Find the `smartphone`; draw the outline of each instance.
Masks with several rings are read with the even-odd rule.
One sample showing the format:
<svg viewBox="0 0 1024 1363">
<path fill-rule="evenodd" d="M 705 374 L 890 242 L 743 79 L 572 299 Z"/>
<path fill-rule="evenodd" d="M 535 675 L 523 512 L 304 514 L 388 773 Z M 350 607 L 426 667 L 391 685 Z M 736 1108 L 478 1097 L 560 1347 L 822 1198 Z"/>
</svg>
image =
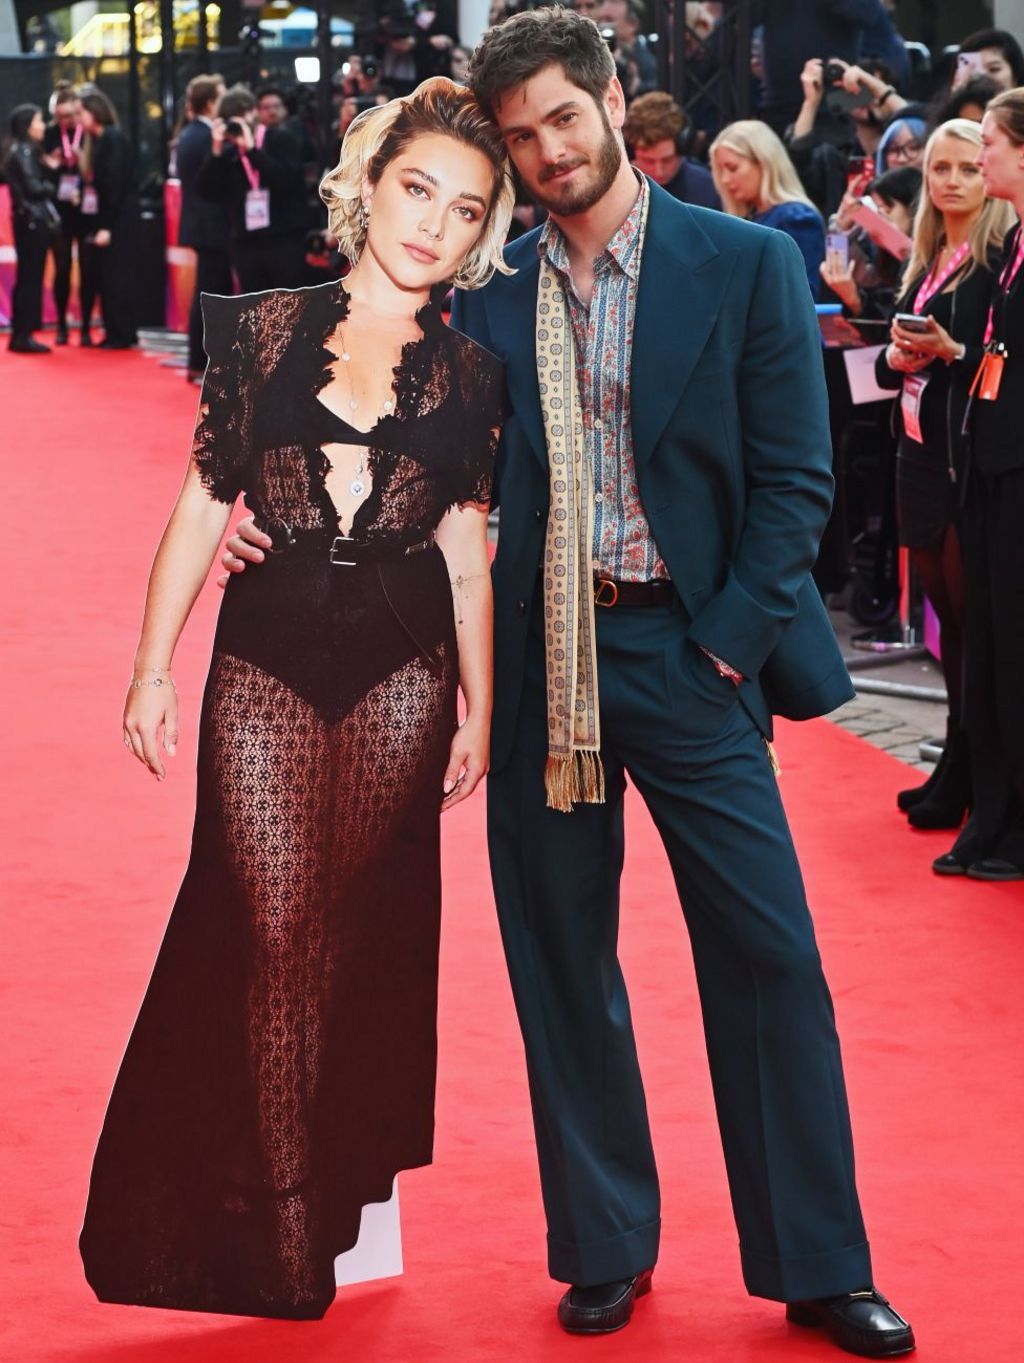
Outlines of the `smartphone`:
<svg viewBox="0 0 1024 1363">
<path fill-rule="evenodd" d="M 920 334 L 926 334 L 931 330 L 928 318 L 911 313 L 896 313 L 894 318 L 905 330 Z"/>
<path fill-rule="evenodd" d="M 847 188 L 852 188 L 873 177 L 874 169 L 874 160 L 870 157 L 850 157 L 847 164 Z"/>
<path fill-rule="evenodd" d="M 958 53 L 956 74 L 958 83 L 964 83 L 983 73 L 984 69 L 983 57 L 981 52 Z"/>
<path fill-rule="evenodd" d="M 826 260 L 830 271 L 834 274 L 845 273 L 849 264 L 849 235 L 844 232 L 829 232 L 826 236 Z"/>
</svg>

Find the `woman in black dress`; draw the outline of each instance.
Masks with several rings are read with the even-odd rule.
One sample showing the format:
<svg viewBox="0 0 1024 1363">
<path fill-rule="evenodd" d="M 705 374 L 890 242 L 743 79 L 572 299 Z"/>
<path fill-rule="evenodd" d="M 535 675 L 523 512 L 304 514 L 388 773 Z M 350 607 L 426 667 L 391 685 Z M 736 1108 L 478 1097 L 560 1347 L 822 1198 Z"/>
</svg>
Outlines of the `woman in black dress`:
<svg viewBox="0 0 1024 1363">
<path fill-rule="evenodd" d="M 49 347 L 35 340 L 33 333 L 42 327 L 42 292 L 46 256 L 59 221 L 54 201 L 55 190 L 44 169 L 43 150 L 45 122 L 40 108 L 27 104 L 16 107 L 10 115 L 8 141 L 2 169 L 10 190 L 14 236 L 17 258 L 17 270 L 12 297 L 10 351 L 23 354 L 49 353 Z"/>
<path fill-rule="evenodd" d="M 105 94 L 95 87 L 83 87 L 79 94 L 82 127 L 88 136 L 86 184 L 83 189 L 82 211 L 88 236 L 87 269 L 97 274 L 105 335 L 101 349 L 128 349 L 137 343 L 135 315 L 136 267 L 139 216 L 139 205 L 136 191 L 134 160 L 131 144 L 117 123 L 115 109 Z M 86 345 L 92 309 L 92 297 L 83 297 L 82 343 Z"/>
<path fill-rule="evenodd" d="M 88 1279 L 103 1301 L 292 1318 L 319 1318 L 334 1297 L 333 1258 L 356 1242 L 362 1205 L 388 1199 L 396 1172 L 431 1161 L 435 1074 L 437 957 L 440 907 L 439 814 L 470 793 L 486 770 L 491 699 L 491 601 L 485 528 L 492 466 L 503 407 L 503 369 L 495 357 L 444 324 L 430 291 L 447 280 L 479 288 L 500 262 L 514 195 L 501 140 L 468 91 L 438 77 L 407 98 L 367 112 L 349 129 L 339 166 L 322 184 L 334 233 L 356 265 L 343 283 L 205 301 L 207 368 L 191 466 L 153 567 L 143 630 L 125 714 L 125 742 L 160 780 L 165 774 L 157 739 L 173 755 L 178 725 L 170 656 L 240 491 L 274 541 L 265 569 L 231 581 L 222 607 L 200 726 L 198 807 L 190 864 L 106 1114 L 81 1242 Z M 456 691 L 461 684 L 467 716 L 457 728 Z"/>
<path fill-rule="evenodd" d="M 969 386 L 979 360 L 994 278 L 993 271 L 1009 221 L 1007 205 L 986 195 L 976 161 L 980 143 L 980 126 L 968 120 L 948 121 L 932 134 L 925 149 L 923 190 L 913 229 L 913 250 L 904 275 L 905 285 L 893 311 L 918 316 L 928 325 L 924 334 L 893 321 L 891 342 L 877 360 L 877 377 L 882 387 L 901 388 L 896 486 L 900 543 L 907 547 L 917 576 L 940 621 L 943 671 L 949 700 L 947 735 L 942 758 L 926 783 L 899 793 L 899 804 L 917 828 L 959 828 L 971 800 L 970 768 L 963 722 L 964 666 L 964 575 L 960 517 L 965 477 L 965 445 L 962 428 Z"/>
<path fill-rule="evenodd" d="M 1024 522 L 1024 236 L 1018 221 L 1007 237 L 994 288 L 990 315 L 985 329 L 986 357 L 973 378 L 968 423 L 971 457 L 964 514 L 965 530 L 967 609 L 966 725 L 970 742 L 974 799 L 973 813 L 950 852 L 933 862 L 935 872 L 987 881 L 1024 880 Z M 1012 205 L 1019 220 L 1024 219 L 1024 87 L 1002 93 L 991 102 L 983 120 L 979 163 L 988 193 Z"/>
</svg>

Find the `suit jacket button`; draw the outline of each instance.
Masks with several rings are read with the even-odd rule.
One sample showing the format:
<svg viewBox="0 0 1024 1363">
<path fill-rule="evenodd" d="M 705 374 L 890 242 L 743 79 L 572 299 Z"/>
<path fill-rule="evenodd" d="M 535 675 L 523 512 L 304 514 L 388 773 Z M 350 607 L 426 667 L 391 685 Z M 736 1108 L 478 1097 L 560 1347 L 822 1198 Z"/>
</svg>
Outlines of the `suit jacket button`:
<svg viewBox="0 0 1024 1363">
<path fill-rule="evenodd" d="M 526 612 L 526 603 L 523 599 L 516 602 L 516 611 L 519 616 L 524 616 Z"/>
<path fill-rule="evenodd" d="M 544 511 L 539 508 L 535 510 L 535 518 L 538 523 L 542 523 L 544 519 Z"/>
</svg>

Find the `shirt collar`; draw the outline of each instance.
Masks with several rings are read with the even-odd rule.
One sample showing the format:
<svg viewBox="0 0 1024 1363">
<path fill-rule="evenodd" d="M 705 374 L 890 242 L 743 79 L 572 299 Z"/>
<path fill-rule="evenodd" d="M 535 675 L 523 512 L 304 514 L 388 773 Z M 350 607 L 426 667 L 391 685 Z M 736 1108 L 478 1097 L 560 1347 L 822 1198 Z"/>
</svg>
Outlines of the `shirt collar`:
<svg viewBox="0 0 1024 1363">
<path fill-rule="evenodd" d="M 639 272 L 642 243 L 640 227 L 649 197 L 649 186 L 646 176 L 637 173 L 639 188 L 636 200 L 629 213 L 607 244 L 603 252 L 595 261 L 595 273 L 614 264 L 634 281 Z M 542 229 L 538 244 L 538 253 L 547 258 L 553 267 L 563 273 L 570 274 L 568 244 L 564 234 L 550 216 Z"/>
</svg>

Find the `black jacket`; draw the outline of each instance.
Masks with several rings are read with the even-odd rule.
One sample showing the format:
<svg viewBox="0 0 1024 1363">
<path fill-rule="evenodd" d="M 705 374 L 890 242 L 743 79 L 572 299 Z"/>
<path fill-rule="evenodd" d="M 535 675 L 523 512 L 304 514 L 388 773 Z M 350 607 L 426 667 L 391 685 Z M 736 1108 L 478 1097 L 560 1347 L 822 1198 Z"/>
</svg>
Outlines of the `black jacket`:
<svg viewBox="0 0 1024 1363">
<path fill-rule="evenodd" d="M 994 401 L 972 400 L 969 418 L 974 464 L 980 474 L 989 479 L 1024 467 L 1024 437 L 1021 432 L 1021 398 L 1024 391 L 1024 268 L 1020 268 L 1007 295 L 998 288 L 993 288 L 994 339 L 1004 343 L 1007 353 L 998 398 Z M 1005 264 L 1013 260 L 1020 229 L 1018 225 L 1008 235 L 998 275 Z"/>
<path fill-rule="evenodd" d="M 51 180 L 46 176 L 38 147 L 31 141 L 25 139 L 16 142 L 11 146 L 4 164 L 4 175 L 9 186 L 14 216 L 23 222 L 54 227 L 59 223 L 54 203 L 55 187 Z"/>
<path fill-rule="evenodd" d="M 712 209 L 720 209 L 721 205 L 711 172 L 705 167 L 695 161 L 684 158 L 675 177 L 662 187 L 678 201 Z"/>
<path fill-rule="evenodd" d="M 92 160 L 92 179 L 98 198 L 98 213 L 92 221 L 95 230 L 117 231 L 133 224 L 138 217 L 138 203 L 136 193 L 133 151 L 129 140 L 117 126 L 109 126 L 94 140 Z"/>
<path fill-rule="evenodd" d="M 764 95 L 763 114 L 774 127 L 783 126 L 794 118 L 802 102 L 800 74 L 806 61 L 812 57 L 837 58 L 853 63 L 859 59 L 862 33 L 884 15 L 882 0 L 754 0 L 753 23 L 764 23 Z"/>
<path fill-rule="evenodd" d="M 970 386 L 981 359 L 983 338 L 994 281 L 992 270 L 975 268 L 953 291 L 934 294 L 924 308 L 923 315 L 934 316 L 953 338 L 966 346 L 965 358 L 948 365 L 938 358 L 923 371 L 929 380 L 921 399 L 920 419 L 923 444 L 913 441 L 901 429 L 899 451 L 902 457 L 918 462 L 936 462 L 955 471 L 958 481 L 962 479 L 966 444 L 962 431 Z M 876 360 L 876 378 L 881 387 L 898 391 L 902 387 L 903 373 L 889 367 L 884 349 Z M 918 274 L 897 300 L 892 312 L 909 312 L 925 277 Z M 989 262 L 995 267 L 997 258 Z"/>
<path fill-rule="evenodd" d="M 255 243 L 305 230 L 310 226 L 300 143 L 285 129 L 271 127 L 267 130 L 262 148 L 254 148 L 249 154 L 250 165 L 259 174 L 260 186 L 270 191 L 270 227 L 246 232 L 245 221 L 245 203 L 250 184 L 235 146 L 226 144 L 220 156 L 208 155 L 199 170 L 195 185 L 203 198 L 226 205 L 232 239 L 237 243 Z"/>
<path fill-rule="evenodd" d="M 197 118 L 182 129 L 177 146 L 177 169 L 181 187 L 181 209 L 178 236 L 178 244 L 196 249 L 227 249 L 229 237 L 229 224 L 226 204 L 222 201 L 213 202 L 200 194 L 197 185 L 199 173 L 211 151 L 212 136 L 209 125 Z"/>
</svg>

